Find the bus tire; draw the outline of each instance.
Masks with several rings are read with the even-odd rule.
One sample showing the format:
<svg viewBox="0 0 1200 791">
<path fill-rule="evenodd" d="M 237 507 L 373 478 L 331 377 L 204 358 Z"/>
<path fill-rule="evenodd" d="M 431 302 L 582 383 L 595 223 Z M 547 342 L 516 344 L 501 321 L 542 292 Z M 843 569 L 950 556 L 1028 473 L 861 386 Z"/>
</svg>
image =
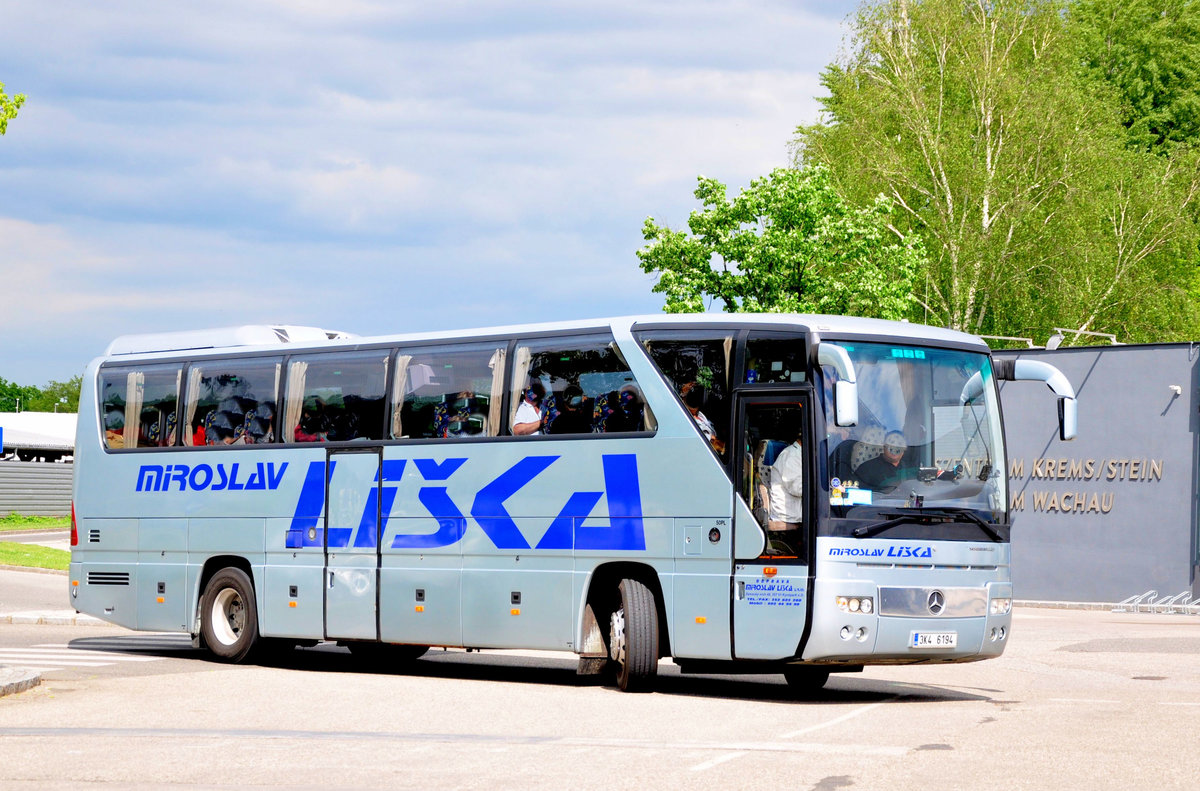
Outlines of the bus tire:
<svg viewBox="0 0 1200 791">
<path fill-rule="evenodd" d="M 257 610 L 253 585 L 248 575 L 239 568 L 227 567 L 215 573 L 206 586 L 201 607 L 201 633 L 205 644 L 211 653 L 220 661 L 239 663 L 248 660 L 258 642 Z"/>
<path fill-rule="evenodd" d="M 792 666 L 785 669 L 783 674 L 791 691 L 796 695 L 802 697 L 812 695 L 822 689 L 828 680 L 830 674 L 829 670 L 818 667 L 808 666 Z"/>
<path fill-rule="evenodd" d="M 657 672 L 659 635 L 657 606 L 654 595 L 645 584 L 635 579 L 625 578 L 618 584 L 619 606 L 611 615 L 609 641 L 611 658 L 615 665 L 617 684 L 620 690 L 628 692 L 651 691 Z"/>
</svg>

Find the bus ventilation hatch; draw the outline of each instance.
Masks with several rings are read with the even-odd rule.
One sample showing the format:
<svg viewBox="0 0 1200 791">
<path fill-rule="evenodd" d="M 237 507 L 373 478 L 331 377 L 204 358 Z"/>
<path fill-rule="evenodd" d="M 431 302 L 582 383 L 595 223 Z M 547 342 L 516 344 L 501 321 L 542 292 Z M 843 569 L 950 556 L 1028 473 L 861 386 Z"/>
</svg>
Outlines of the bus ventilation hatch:
<svg viewBox="0 0 1200 791">
<path fill-rule="evenodd" d="M 112 572 L 90 571 L 87 576 L 87 581 L 89 585 L 129 586 L 130 582 L 130 574 L 127 572 Z"/>
</svg>

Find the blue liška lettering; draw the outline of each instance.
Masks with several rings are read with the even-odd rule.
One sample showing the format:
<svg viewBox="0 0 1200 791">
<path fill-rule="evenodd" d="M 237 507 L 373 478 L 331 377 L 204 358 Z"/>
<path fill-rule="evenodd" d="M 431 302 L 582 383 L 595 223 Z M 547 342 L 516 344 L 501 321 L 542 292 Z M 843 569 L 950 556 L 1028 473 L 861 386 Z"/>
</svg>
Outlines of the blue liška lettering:
<svg viewBox="0 0 1200 791">
<path fill-rule="evenodd" d="M 932 547 L 922 546 L 913 547 L 905 546 L 891 546 L 887 547 L 834 547 L 829 550 L 829 556 L 877 557 L 898 558 L 931 558 L 933 553 Z"/>
<path fill-rule="evenodd" d="M 645 550 L 645 537 L 636 458 L 634 454 L 609 454 L 601 456 L 604 484 L 603 491 L 572 492 L 535 547 L 530 545 L 504 504 L 561 457 L 557 456 L 532 456 L 523 458 L 476 491 L 468 513 L 498 549 Z M 327 473 L 324 463 L 316 460 L 309 465 L 286 539 L 287 548 L 318 547 L 362 547 L 375 547 L 380 529 L 385 531 L 397 499 L 398 488 L 408 460 L 384 460 L 369 491 L 358 528 L 331 527 L 326 541 L 322 519 L 327 474 L 332 478 L 334 461 Z M 439 462 L 428 459 L 411 460 L 421 480 L 442 485 L 419 487 L 415 498 L 439 525 L 434 533 L 397 533 L 390 544 L 392 548 L 430 548 L 448 546 L 461 541 L 467 530 L 467 515 L 449 495 L 445 483 L 467 464 L 467 458 L 450 458 Z M 584 524 L 602 497 L 607 499 L 608 524 L 590 525 Z"/>
</svg>

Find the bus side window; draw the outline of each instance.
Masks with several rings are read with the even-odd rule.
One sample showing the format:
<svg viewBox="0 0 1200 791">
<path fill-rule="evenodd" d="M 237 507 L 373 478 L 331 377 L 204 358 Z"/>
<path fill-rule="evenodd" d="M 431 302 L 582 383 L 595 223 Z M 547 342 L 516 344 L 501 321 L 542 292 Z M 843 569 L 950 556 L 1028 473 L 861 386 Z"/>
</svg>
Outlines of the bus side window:
<svg viewBox="0 0 1200 791">
<path fill-rule="evenodd" d="M 530 341 L 517 346 L 510 383 L 511 391 L 509 427 L 540 421 L 533 434 L 567 435 L 618 434 L 645 431 L 654 425 L 653 416 L 645 403 L 641 388 L 616 349 L 611 337 L 578 337 Z"/>
<path fill-rule="evenodd" d="M 744 380 L 745 384 L 796 383 L 805 381 L 807 368 L 806 347 L 802 338 L 793 337 L 783 338 L 759 337 L 749 337 L 746 342 L 746 362 Z"/>
<path fill-rule="evenodd" d="M 149 366 L 135 370 L 127 369 L 111 369 L 102 372 L 100 382 L 102 419 L 105 435 L 105 443 L 108 448 L 160 447 L 173 445 L 175 441 L 176 417 L 181 369 L 176 366 Z"/>
<path fill-rule="evenodd" d="M 684 402 L 702 432 L 719 455 L 724 458 L 730 425 L 730 378 L 734 340 L 732 336 L 706 338 L 674 337 L 676 333 L 667 332 L 665 337 L 647 337 L 650 333 L 640 336 L 644 346 L 667 381 Z"/>
<path fill-rule="evenodd" d="M 431 438 L 452 439 L 495 436 L 500 416 L 505 350 L 492 344 L 481 344 L 425 349 L 402 350 L 395 358 L 395 374 L 392 385 L 394 409 L 389 434 L 391 438 Z"/>
<path fill-rule="evenodd" d="M 214 446 L 236 444 L 252 444 L 273 439 L 273 429 L 269 426 L 257 435 L 249 429 L 262 427 L 262 417 L 269 413 L 274 420 L 274 405 L 280 377 L 281 363 L 278 359 L 248 359 L 202 361 L 194 364 L 188 370 L 182 430 L 184 446 Z"/>
<path fill-rule="evenodd" d="M 288 391 L 284 425 L 286 440 L 297 442 L 334 442 L 380 440 L 384 437 L 387 371 L 390 353 L 378 351 L 345 354 L 334 353 L 309 355 L 291 360 L 288 371 Z"/>
</svg>

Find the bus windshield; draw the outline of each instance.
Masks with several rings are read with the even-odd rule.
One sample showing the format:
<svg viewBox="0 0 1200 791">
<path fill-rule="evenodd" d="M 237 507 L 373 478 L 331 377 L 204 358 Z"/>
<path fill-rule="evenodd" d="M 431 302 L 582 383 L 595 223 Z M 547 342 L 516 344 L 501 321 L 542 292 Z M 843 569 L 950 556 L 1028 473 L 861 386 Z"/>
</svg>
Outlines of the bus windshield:
<svg viewBox="0 0 1200 791">
<path fill-rule="evenodd" d="M 832 394 L 836 373 L 829 367 L 823 368 L 828 476 L 822 483 L 829 493 L 833 517 L 876 518 L 900 509 L 941 509 L 956 513 L 967 511 L 990 522 L 1001 521 L 1005 513 L 1006 495 L 1005 463 L 998 400 L 990 358 L 984 353 L 918 346 L 872 343 L 844 343 L 855 369 L 858 384 L 859 423 L 851 428 L 835 426 Z"/>
</svg>

